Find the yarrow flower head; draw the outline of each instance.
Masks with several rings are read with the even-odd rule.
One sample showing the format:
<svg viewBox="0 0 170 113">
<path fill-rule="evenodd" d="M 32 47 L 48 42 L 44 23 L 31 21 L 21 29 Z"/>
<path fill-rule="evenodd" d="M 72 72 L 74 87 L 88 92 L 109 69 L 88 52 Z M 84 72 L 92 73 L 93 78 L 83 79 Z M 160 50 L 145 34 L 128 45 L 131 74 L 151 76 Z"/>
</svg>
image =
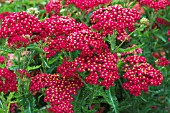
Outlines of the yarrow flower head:
<svg viewBox="0 0 170 113">
<path fill-rule="evenodd" d="M 162 57 L 160 58 L 156 61 L 155 60 L 155 64 L 157 64 L 159 66 L 166 66 L 170 64 L 170 60 L 169 62 L 166 58 Z"/>
<path fill-rule="evenodd" d="M 93 12 L 90 18 L 91 18 L 91 23 L 94 24 L 90 27 L 102 33 L 102 36 L 105 36 L 109 34 L 113 34 L 114 30 L 116 30 L 118 34 L 117 39 L 121 41 L 126 40 L 130 40 L 130 38 L 126 31 L 127 27 L 129 32 L 135 31 L 133 30 L 135 29 L 134 25 L 136 22 L 136 21 L 140 19 L 140 15 L 139 14 L 136 10 L 127 8 L 125 8 L 118 6 L 110 6 L 106 8 L 101 8 L 96 11 Z"/>
<path fill-rule="evenodd" d="M 67 16 L 61 16 L 53 15 L 55 16 L 50 16 L 52 17 L 48 18 L 42 22 L 43 28 L 45 33 L 46 33 L 45 37 L 60 36 L 62 35 L 67 36 L 71 33 L 75 31 L 78 31 L 85 28 L 85 29 L 89 28 L 84 24 L 78 23 L 76 23 L 76 20 Z"/>
<path fill-rule="evenodd" d="M 159 24 L 166 26 L 169 26 L 170 24 L 170 22 L 169 22 L 162 18 L 157 17 L 156 20 Z"/>
<path fill-rule="evenodd" d="M 84 24 L 80 23 L 76 23 L 76 20 L 65 16 L 52 16 L 51 18 L 47 19 L 43 22 L 44 30 L 45 31 L 44 34 L 45 34 L 43 39 L 47 44 L 48 42 L 49 46 L 44 48 L 44 51 L 47 52 L 47 58 L 54 56 L 56 53 L 57 52 L 61 52 L 62 48 L 63 49 L 66 51 L 72 51 L 77 49 L 76 45 L 77 44 L 73 43 L 75 41 L 67 36 L 71 35 L 70 34 L 75 32 L 80 31 L 84 29 L 90 29 Z M 82 43 L 76 43 L 79 45 Z M 72 48 L 74 45 L 76 48 Z M 75 40 L 76 41 L 78 39 L 75 39 Z M 77 38 L 75 36 L 73 37 Z M 80 39 L 79 39 L 80 41 L 82 40 Z M 71 45 L 72 43 L 72 47 Z"/>
<path fill-rule="evenodd" d="M 40 90 L 42 88 L 46 88 L 45 95 L 46 93 L 44 100 L 46 102 L 50 102 L 51 107 L 50 108 L 49 110 L 55 113 L 73 113 L 73 105 L 72 107 L 71 103 L 73 100 L 73 99 L 72 95 L 76 95 L 78 89 L 79 90 L 82 86 L 83 88 L 83 84 L 80 79 L 76 78 L 67 79 L 69 78 L 62 77 L 58 74 L 39 74 L 31 78 L 31 82 L 30 89 L 31 92 L 36 92 Z"/>
<path fill-rule="evenodd" d="M 125 71 L 125 72 L 129 70 L 135 65 L 141 63 L 146 63 L 146 58 L 142 56 L 138 56 L 134 55 L 135 56 L 130 56 L 126 57 L 123 61 L 125 65 L 124 64 L 123 71 Z"/>
<path fill-rule="evenodd" d="M 0 92 L 4 92 L 5 94 L 9 92 L 8 91 L 14 92 L 17 91 L 17 79 L 16 74 L 6 68 L 0 68 Z"/>
<path fill-rule="evenodd" d="M 16 113 L 15 110 L 18 106 L 17 105 L 16 103 L 11 103 L 10 106 L 10 110 L 9 108 L 10 113 Z"/>
<path fill-rule="evenodd" d="M 4 12 L 0 14 L 0 23 L 5 17 L 6 16 L 8 15 L 12 13 L 9 12 Z"/>
<path fill-rule="evenodd" d="M 70 62 L 69 61 L 65 62 L 57 68 L 57 72 L 63 75 L 64 76 L 68 77 L 72 77 L 76 76 L 80 73 L 85 72 L 88 72 L 87 76 L 81 76 L 86 79 L 85 80 L 85 81 L 90 84 L 98 84 L 105 87 L 107 89 L 111 86 L 115 85 L 112 83 L 118 79 L 119 79 L 118 70 L 117 65 L 116 64 L 118 59 L 116 54 L 113 54 L 109 52 L 103 52 L 103 53 L 96 55 L 94 55 L 90 57 L 89 56 L 83 57 L 80 56 L 75 59 L 74 61 Z M 79 73 L 77 73 L 77 69 L 78 71 Z"/>
<path fill-rule="evenodd" d="M 98 6 L 98 5 L 110 3 L 112 1 L 110 0 L 67 0 L 66 3 L 66 5 L 73 4 L 78 8 L 80 8 L 82 10 L 89 10 L 93 8 Z"/>
<path fill-rule="evenodd" d="M 97 33 L 90 30 L 87 30 L 83 29 L 83 30 L 71 33 L 66 39 L 66 40 L 68 43 L 66 47 L 66 51 L 70 51 L 72 52 L 78 50 L 81 52 L 79 56 L 72 61 L 70 61 L 66 59 L 57 69 L 57 73 L 59 73 L 67 78 L 73 77 L 78 75 L 77 69 L 80 72 L 89 72 L 88 76 L 84 78 L 87 83 L 94 84 L 99 84 L 106 87 L 107 90 L 110 86 L 114 85 L 113 82 L 119 78 L 118 71 L 116 64 L 118 60 L 117 56 L 116 54 L 112 54 L 108 48 L 107 44 L 103 41 L 102 37 Z M 98 79 L 102 79 L 101 81 Z"/>
<path fill-rule="evenodd" d="M 159 51 L 161 52 L 156 52 L 152 53 L 152 55 L 153 57 L 158 59 L 165 56 L 165 52 L 163 51 Z"/>
<path fill-rule="evenodd" d="M 166 5 L 167 7 L 169 5 L 169 1 L 167 0 L 155 0 L 157 1 L 153 0 L 139 0 L 139 3 L 142 5 L 149 6 L 151 8 L 155 9 L 157 11 L 161 9 L 166 9 Z"/>
<path fill-rule="evenodd" d="M 2 24 L 0 31 L 0 38 L 5 38 L 9 37 L 9 46 L 15 45 L 16 46 L 23 46 L 29 44 L 34 37 L 35 36 L 41 35 L 42 28 L 41 23 L 35 16 L 27 14 L 26 12 L 20 12 L 16 13 L 12 13 L 8 15 L 3 19 Z M 28 35 L 29 37 L 26 36 Z M 20 45 L 17 45 L 18 44 Z"/>
<path fill-rule="evenodd" d="M 47 13 L 51 13 L 49 12 L 54 11 L 55 14 L 58 14 L 59 13 L 61 8 L 62 8 L 61 1 L 59 0 L 50 0 L 50 2 L 46 5 L 46 9 Z"/>
<path fill-rule="evenodd" d="M 148 92 L 148 86 L 157 86 L 161 84 L 163 80 L 163 78 L 162 73 L 158 70 L 157 70 L 150 65 L 151 64 L 146 63 L 146 60 L 143 56 L 141 61 L 140 58 L 142 56 L 130 56 L 126 58 L 125 64 L 133 64 L 133 66 L 128 68 L 129 69 L 125 70 L 125 75 L 124 73 L 123 78 L 127 79 L 128 80 L 124 83 L 123 84 L 123 88 L 130 91 L 130 94 L 137 96 L 141 95 L 141 91 Z M 136 62 L 135 60 L 136 58 Z"/>
<path fill-rule="evenodd" d="M 52 56 L 57 52 L 61 52 L 63 49 L 65 52 L 69 52 L 80 51 L 80 55 L 75 59 L 74 58 L 72 62 L 67 59 L 65 59 L 61 65 L 57 68 L 57 73 L 59 73 L 63 76 L 67 78 L 76 77 L 78 76 L 77 70 L 81 72 L 89 71 L 91 73 L 86 79 L 87 83 L 94 84 L 99 84 L 108 88 L 112 85 L 113 85 L 113 82 L 119 78 L 118 74 L 118 70 L 116 64 L 118 59 L 116 54 L 111 54 L 110 50 L 108 49 L 108 45 L 104 42 L 103 38 L 98 33 L 91 31 L 88 27 L 83 24 L 75 23 L 76 22 L 72 19 L 65 17 L 54 16 L 50 18 L 53 20 L 54 18 L 54 21 L 46 20 L 51 22 L 53 24 L 48 26 L 46 30 L 49 31 L 47 30 L 55 31 L 54 38 L 51 38 L 51 41 L 49 42 L 49 46 L 43 49 L 48 53 L 47 59 L 48 58 Z M 61 24 L 60 28 L 51 27 L 51 29 L 47 29 L 51 26 L 53 26 L 57 23 L 57 26 Z M 99 78 L 101 78 L 104 80 L 99 82 Z M 48 22 L 44 22 L 46 26 Z M 50 36 L 52 34 L 46 34 Z M 100 75 L 97 73 L 101 73 Z M 96 78 L 92 77 L 95 76 Z"/>
</svg>

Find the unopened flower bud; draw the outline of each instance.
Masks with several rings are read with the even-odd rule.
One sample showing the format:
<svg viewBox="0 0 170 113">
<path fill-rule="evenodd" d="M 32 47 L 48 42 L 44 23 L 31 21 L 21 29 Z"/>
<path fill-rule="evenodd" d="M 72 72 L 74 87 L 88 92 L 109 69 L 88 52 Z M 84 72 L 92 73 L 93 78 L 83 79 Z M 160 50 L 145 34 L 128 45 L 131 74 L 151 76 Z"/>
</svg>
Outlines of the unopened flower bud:
<svg viewBox="0 0 170 113">
<path fill-rule="evenodd" d="M 140 23 L 146 25 L 147 27 L 150 26 L 149 20 L 146 18 L 142 18 L 140 21 Z"/>
<path fill-rule="evenodd" d="M 32 8 L 32 7 L 28 9 L 27 10 L 28 15 L 29 14 L 38 15 L 40 13 L 37 8 Z"/>
</svg>

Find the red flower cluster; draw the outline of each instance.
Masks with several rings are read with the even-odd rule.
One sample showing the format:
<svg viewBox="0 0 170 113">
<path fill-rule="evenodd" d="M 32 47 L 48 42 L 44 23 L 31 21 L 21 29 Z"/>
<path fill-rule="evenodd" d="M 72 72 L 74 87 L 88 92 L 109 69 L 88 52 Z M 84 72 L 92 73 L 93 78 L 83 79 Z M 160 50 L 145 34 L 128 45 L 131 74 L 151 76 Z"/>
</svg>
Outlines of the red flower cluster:
<svg viewBox="0 0 170 113">
<path fill-rule="evenodd" d="M 42 88 L 47 88 L 45 92 L 46 94 L 45 98 L 44 99 L 45 102 L 50 102 L 51 108 L 49 110 L 55 113 L 73 113 L 71 102 L 73 101 L 73 97 L 70 95 L 76 95 L 77 90 L 79 90 L 82 86 L 83 88 L 83 84 L 80 79 L 76 78 L 66 79 L 68 78 L 62 77 L 58 74 L 39 74 L 37 75 L 31 79 L 30 91 L 34 92 L 38 91 Z"/>
<path fill-rule="evenodd" d="M 67 0 L 66 3 L 66 5 L 70 4 L 74 4 L 76 7 L 81 9 L 82 10 L 89 10 L 101 4 L 106 4 L 111 2 L 111 0 Z"/>
<path fill-rule="evenodd" d="M 10 12 L 4 12 L 0 14 L 0 21 L 4 19 L 5 17 L 6 16 L 10 14 Z"/>
<path fill-rule="evenodd" d="M 162 18 L 158 18 L 157 16 L 156 20 L 159 24 L 167 26 L 170 25 L 170 22 L 169 22 Z"/>
<path fill-rule="evenodd" d="M 166 58 L 162 57 L 158 59 L 155 63 L 159 66 L 166 66 L 170 64 L 170 63 Z"/>
<path fill-rule="evenodd" d="M 141 95 L 141 91 L 148 92 L 148 86 L 157 86 L 161 84 L 163 80 L 163 78 L 162 73 L 158 70 L 154 69 L 150 64 L 146 63 L 146 59 L 144 57 L 138 56 L 130 56 L 125 59 L 125 64 L 129 64 L 134 65 L 131 67 L 127 69 L 129 70 L 126 70 L 124 76 L 123 74 L 123 78 L 125 78 L 128 80 L 124 83 L 123 84 L 123 88 L 130 91 L 130 94 L 137 96 Z"/>
<path fill-rule="evenodd" d="M 125 72 L 133 68 L 134 65 L 141 63 L 146 63 L 146 58 L 142 56 L 127 56 L 129 57 L 125 57 L 127 58 L 123 60 L 124 64 L 123 71 L 125 71 Z"/>
<path fill-rule="evenodd" d="M 8 91 L 14 92 L 17 91 L 17 79 L 16 74 L 15 74 L 11 71 L 6 68 L 0 68 L 0 92 L 4 92 L 5 94 L 9 92 Z"/>
<path fill-rule="evenodd" d="M 57 69 L 57 73 L 59 73 L 68 78 L 70 77 L 77 76 L 77 70 L 80 72 L 88 72 L 90 73 L 88 77 L 86 77 L 86 82 L 92 84 L 99 84 L 106 87 L 108 89 L 112 84 L 113 86 L 113 82 L 119 78 L 118 74 L 118 70 L 116 64 L 118 60 L 117 56 L 116 54 L 112 54 L 108 48 L 107 43 L 106 45 L 102 38 L 99 34 L 90 30 L 84 30 L 78 31 L 70 34 L 66 39 L 67 45 L 66 43 L 66 48 L 62 48 L 66 51 L 70 51 L 72 52 L 76 50 L 80 50 L 81 51 L 80 56 L 75 59 L 71 62 L 70 62 L 67 60 L 62 63 Z M 102 79 L 100 82 L 99 79 Z"/>
<path fill-rule="evenodd" d="M 16 103 L 11 103 L 10 106 L 10 110 L 9 108 L 10 113 L 16 113 L 15 110 L 18 106 L 17 105 Z"/>
<path fill-rule="evenodd" d="M 48 53 L 46 57 L 48 58 L 55 55 L 56 52 L 61 52 L 62 49 L 66 50 L 64 51 L 69 51 L 71 49 L 71 41 L 68 36 L 69 34 L 77 31 L 81 31 L 83 29 L 88 29 L 88 27 L 84 24 L 80 23 L 76 23 L 76 20 L 65 16 L 52 16 L 51 18 L 47 19 L 43 22 L 44 32 L 44 38 L 48 37 L 47 38 L 49 39 L 43 39 L 48 41 L 45 42 L 49 43 L 49 46 L 45 48 L 44 47 L 44 51 L 46 51 Z M 54 38 L 51 37 L 55 36 L 54 37 Z M 75 47 L 74 50 L 76 49 Z M 70 49 L 68 49 L 69 47 Z"/>
<path fill-rule="evenodd" d="M 170 36 L 170 31 L 169 29 L 167 35 Z"/>
<path fill-rule="evenodd" d="M 98 55 L 94 55 L 90 57 L 81 57 L 81 56 L 76 58 L 73 62 L 65 62 L 57 68 L 57 72 L 61 73 L 62 75 L 67 77 L 76 76 L 79 74 L 77 73 L 79 72 L 88 72 L 89 74 L 86 78 L 85 76 L 85 81 L 90 84 L 98 84 L 106 87 L 107 90 L 109 87 L 114 85 L 114 83 L 112 83 L 118 79 L 119 79 L 118 70 L 117 65 L 116 64 L 118 59 L 117 58 L 116 54 L 112 54 L 109 52 L 104 52 Z M 77 72 L 77 69 L 79 71 Z"/>
<path fill-rule="evenodd" d="M 152 53 L 152 55 L 154 58 L 158 58 L 157 59 L 165 56 L 165 52 L 163 51 L 159 51 L 161 52 L 156 52 Z"/>
<path fill-rule="evenodd" d="M 167 34 L 169 37 L 170 35 L 170 29 Z M 170 42 L 170 38 L 168 38 L 169 43 Z"/>
<path fill-rule="evenodd" d="M 126 31 L 127 27 L 129 32 L 131 32 L 135 30 L 134 25 L 137 20 L 140 19 L 140 15 L 139 14 L 136 10 L 127 8 L 123 8 L 119 6 L 110 6 L 106 8 L 101 8 L 96 11 L 93 12 L 91 16 L 91 23 L 93 24 L 95 24 L 90 27 L 92 28 L 98 31 L 98 32 L 102 32 L 102 36 L 105 36 L 109 34 L 113 34 L 113 32 L 115 29 L 118 33 L 117 39 L 121 41 L 125 40 L 130 40 L 130 38 L 127 33 Z"/>
<path fill-rule="evenodd" d="M 60 36 L 68 36 L 70 33 L 81 30 L 82 29 L 88 29 L 88 27 L 84 24 L 80 23 L 76 23 L 76 20 L 72 18 L 65 16 L 59 16 L 55 15 L 57 16 L 53 16 L 49 18 L 42 22 L 43 27 L 44 31 L 45 37 L 50 36 L 50 37 L 55 36 L 53 37 Z"/>
<path fill-rule="evenodd" d="M 4 56 L 0 56 L 0 64 L 4 63 L 5 61 L 5 57 Z"/>
<path fill-rule="evenodd" d="M 60 49 L 62 49 L 66 51 L 75 52 L 73 51 L 79 50 L 81 51 L 80 56 L 73 62 L 69 62 L 65 61 L 62 65 L 58 67 L 58 72 L 65 76 L 68 75 L 68 77 L 73 76 L 73 73 L 76 72 L 77 67 L 80 62 L 75 61 L 80 58 L 80 60 L 84 59 L 88 59 L 87 60 L 92 57 L 95 55 L 93 54 L 99 55 L 103 53 L 103 49 L 104 50 L 109 52 L 109 50 L 107 46 L 107 44 L 105 44 L 101 36 L 98 34 L 89 30 L 84 30 L 86 29 L 72 33 L 67 37 L 66 38 L 64 42 L 66 43 L 64 45 L 63 43 Z M 55 48 L 59 48 L 61 46 L 54 46 Z M 71 72 L 70 74 L 69 72 L 69 68 Z M 62 43 L 60 42 L 58 41 L 58 43 Z M 62 46 L 65 45 L 65 47 Z M 82 61 L 81 64 L 83 63 Z M 89 58 L 87 58 L 88 56 Z M 74 64 L 75 63 L 77 64 Z"/>
<path fill-rule="evenodd" d="M 0 31 L 0 38 L 5 38 L 9 37 L 9 39 L 8 43 L 10 47 L 13 46 L 18 47 L 25 46 L 30 43 L 32 42 L 30 41 L 37 35 L 41 35 L 42 28 L 41 23 L 35 16 L 30 15 L 25 12 L 20 12 L 18 13 L 12 13 L 8 15 L 3 19 L 2 24 Z M 30 39 L 31 37 L 32 39 Z"/>
<path fill-rule="evenodd" d="M 85 56 L 93 56 L 94 52 L 102 52 L 103 48 L 104 49 L 108 50 L 108 46 L 105 43 L 100 35 L 100 34 L 97 33 L 87 29 L 83 29 L 83 30 L 72 33 L 68 36 L 66 40 L 68 43 L 67 42 L 67 47 L 66 51 L 70 51 L 72 52 L 76 50 L 81 50 L 81 52 L 80 56 L 84 57 Z M 97 53 L 95 54 L 99 54 L 101 53 Z M 99 51 L 100 50 L 102 51 Z"/>
<path fill-rule="evenodd" d="M 61 8 L 62 8 L 62 6 L 60 2 L 62 1 L 58 0 L 50 0 L 50 1 L 46 6 L 46 12 L 49 13 L 53 10 L 55 13 L 56 14 L 58 14 L 59 13 Z"/>
<path fill-rule="evenodd" d="M 155 9 L 157 11 L 161 9 L 166 9 L 166 6 L 170 6 L 169 5 L 170 2 L 167 0 L 155 0 L 157 1 L 153 0 L 139 0 L 139 2 L 141 5 L 145 5 L 150 7 L 151 8 Z"/>
</svg>

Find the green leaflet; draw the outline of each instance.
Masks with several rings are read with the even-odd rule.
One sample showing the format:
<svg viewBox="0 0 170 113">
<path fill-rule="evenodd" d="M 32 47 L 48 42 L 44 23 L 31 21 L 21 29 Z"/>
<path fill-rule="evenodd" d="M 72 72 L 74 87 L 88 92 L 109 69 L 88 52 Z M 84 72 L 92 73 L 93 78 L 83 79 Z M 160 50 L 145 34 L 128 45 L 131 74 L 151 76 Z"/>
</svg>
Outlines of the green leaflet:
<svg viewBox="0 0 170 113">
<path fill-rule="evenodd" d="M 6 47 L 2 46 L 0 46 L 0 51 L 3 51 L 8 53 L 12 53 L 13 51 L 10 49 Z"/>
<path fill-rule="evenodd" d="M 27 46 L 26 49 L 29 50 L 27 49 L 34 50 L 40 53 L 44 53 L 44 52 L 40 47 L 39 48 L 37 44 L 31 44 Z"/>
<path fill-rule="evenodd" d="M 41 67 L 41 65 L 36 65 L 38 66 L 30 66 L 32 67 L 28 66 L 26 70 L 28 70 L 28 71 L 37 69 Z"/>
<path fill-rule="evenodd" d="M 117 51 L 118 53 L 129 52 L 141 47 L 143 45 L 137 45 L 139 46 L 135 46 L 128 48 L 124 49 L 122 48 L 118 48 Z"/>
</svg>

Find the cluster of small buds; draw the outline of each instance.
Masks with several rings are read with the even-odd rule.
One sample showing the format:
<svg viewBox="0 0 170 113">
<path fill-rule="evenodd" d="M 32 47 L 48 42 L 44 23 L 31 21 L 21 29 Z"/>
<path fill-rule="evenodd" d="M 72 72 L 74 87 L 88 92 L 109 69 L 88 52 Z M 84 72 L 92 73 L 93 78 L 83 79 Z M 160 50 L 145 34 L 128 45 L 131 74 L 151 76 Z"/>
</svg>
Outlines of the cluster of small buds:
<svg viewBox="0 0 170 113">
<path fill-rule="evenodd" d="M 5 94 L 9 92 L 8 91 L 14 92 L 17 91 L 17 79 L 16 74 L 6 68 L 0 68 L 0 78 L 1 76 L 0 83 L 0 92 L 4 92 Z"/>
<path fill-rule="evenodd" d="M 127 27 L 129 32 L 135 31 L 133 30 L 135 29 L 134 25 L 136 22 L 136 21 L 140 19 L 140 15 L 139 14 L 135 9 L 125 8 L 124 8 L 120 6 L 110 6 L 106 8 L 101 8 L 96 11 L 93 12 L 91 16 L 91 23 L 95 25 L 92 25 L 91 28 L 92 28 L 98 31 L 98 32 L 102 32 L 102 36 L 105 36 L 109 34 L 113 34 L 114 30 L 116 30 L 118 34 L 117 39 L 121 41 L 128 40 L 130 40 L 130 38 L 126 31 Z"/>
<path fill-rule="evenodd" d="M 142 24 L 148 27 L 150 26 L 150 23 L 148 19 L 144 17 L 141 19 L 140 20 L 140 24 Z"/>
<path fill-rule="evenodd" d="M 118 58 L 116 54 L 112 54 L 111 52 L 106 52 L 102 51 L 104 52 L 99 52 L 101 53 L 96 55 L 90 56 L 85 56 L 87 57 L 81 56 L 77 57 L 73 62 L 65 62 L 57 68 L 57 72 L 67 77 L 75 76 L 78 74 L 77 71 L 78 69 L 78 72 L 89 72 L 89 74 L 85 79 L 86 82 L 90 84 L 98 84 L 105 87 L 107 89 L 111 86 L 115 85 L 112 83 L 118 79 L 119 79 L 117 64 Z"/>
<path fill-rule="evenodd" d="M 61 1 L 59 0 L 50 0 L 50 1 L 46 6 L 46 12 L 49 13 L 52 11 L 54 11 L 55 14 L 58 14 L 59 13 L 61 8 L 62 8 Z"/>
<path fill-rule="evenodd" d="M 156 61 L 155 60 L 155 64 L 157 64 L 159 66 L 166 66 L 170 64 L 170 60 L 169 62 L 166 58 L 162 57 L 160 58 Z"/>
<path fill-rule="evenodd" d="M 141 5 L 150 6 L 148 7 L 155 9 L 153 10 L 157 11 L 161 9 L 165 9 L 167 8 L 165 7 L 169 5 L 169 1 L 167 0 L 155 0 L 157 1 L 153 0 L 139 0 L 139 2 Z"/>
<path fill-rule="evenodd" d="M 150 65 L 151 64 L 145 63 L 140 63 L 142 64 L 138 64 L 134 65 L 132 69 L 125 71 L 127 72 L 123 75 L 123 79 L 124 78 L 128 80 L 122 85 L 124 89 L 129 90 L 131 95 L 137 96 L 141 95 L 141 91 L 143 91 L 147 93 L 148 91 L 148 86 L 157 86 L 161 84 L 163 80 L 163 78 L 162 73 L 158 70 L 157 70 Z"/>
<path fill-rule="evenodd" d="M 19 45 L 23 46 L 24 44 L 27 45 L 29 41 L 31 44 L 30 39 L 27 39 L 27 37 L 24 37 L 28 35 L 31 37 L 35 35 L 41 35 L 42 27 L 41 23 L 35 16 L 27 14 L 26 12 L 19 12 L 17 13 L 12 13 L 8 15 L 3 19 L 0 31 L 0 38 L 5 38 L 9 37 L 10 45 L 14 43 L 14 44 L 18 42 L 19 44 Z"/>
<path fill-rule="evenodd" d="M 4 56 L 0 56 L 0 64 L 3 64 L 5 61 L 5 57 Z"/>
<path fill-rule="evenodd" d="M 110 0 L 67 0 L 66 3 L 66 5 L 73 4 L 78 8 L 80 8 L 82 10 L 89 10 L 100 5 L 109 3 L 112 1 Z"/>
<path fill-rule="evenodd" d="M 10 113 L 16 113 L 15 109 L 18 107 L 16 103 L 11 103 L 10 106 L 10 110 L 9 108 Z"/>
<path fill-rule="evenodd" d="M 28 9 L 27 10 L 28 15 L 29 14 L 37 15 L 41 12 L 37 10 L 39 9 L 38 8 L 34 8 L 32 7 Z"/>
<path fill-rule="evenodd" d="M 38 91 L 42 88 L 46 88 L 45 94 L 46 94 L 45 98 L 44 99 L 45 102 L 50 102 L 51 107 L 50 108 L 49 110 L 55 113 L 73 113 L 71 102 L 73 101 L 73 99 L 72 95 L 76 95 L 77 91 L 78 90 L 85 85 L 79 80 L 81 79 L 76 78 L 72 78 L 70 79 L 62 77 L 58 74 L 39 74 L 34 77 L 31 78 L 31 80 L 30 91 L 34 92 Z"/>
<path fill-rule="evenodd" d="M 142 56 L 138 56 L 134 55 L 135 56 L 130 56 L 126 57 L 123 61 L 125 65 L 124 64 L 123 71 L 125 71 L 125 72 L 133 68 L 133 66 L 138 64 L 141 63 L 146 63 L 146 58 Z"/>
</svg>

